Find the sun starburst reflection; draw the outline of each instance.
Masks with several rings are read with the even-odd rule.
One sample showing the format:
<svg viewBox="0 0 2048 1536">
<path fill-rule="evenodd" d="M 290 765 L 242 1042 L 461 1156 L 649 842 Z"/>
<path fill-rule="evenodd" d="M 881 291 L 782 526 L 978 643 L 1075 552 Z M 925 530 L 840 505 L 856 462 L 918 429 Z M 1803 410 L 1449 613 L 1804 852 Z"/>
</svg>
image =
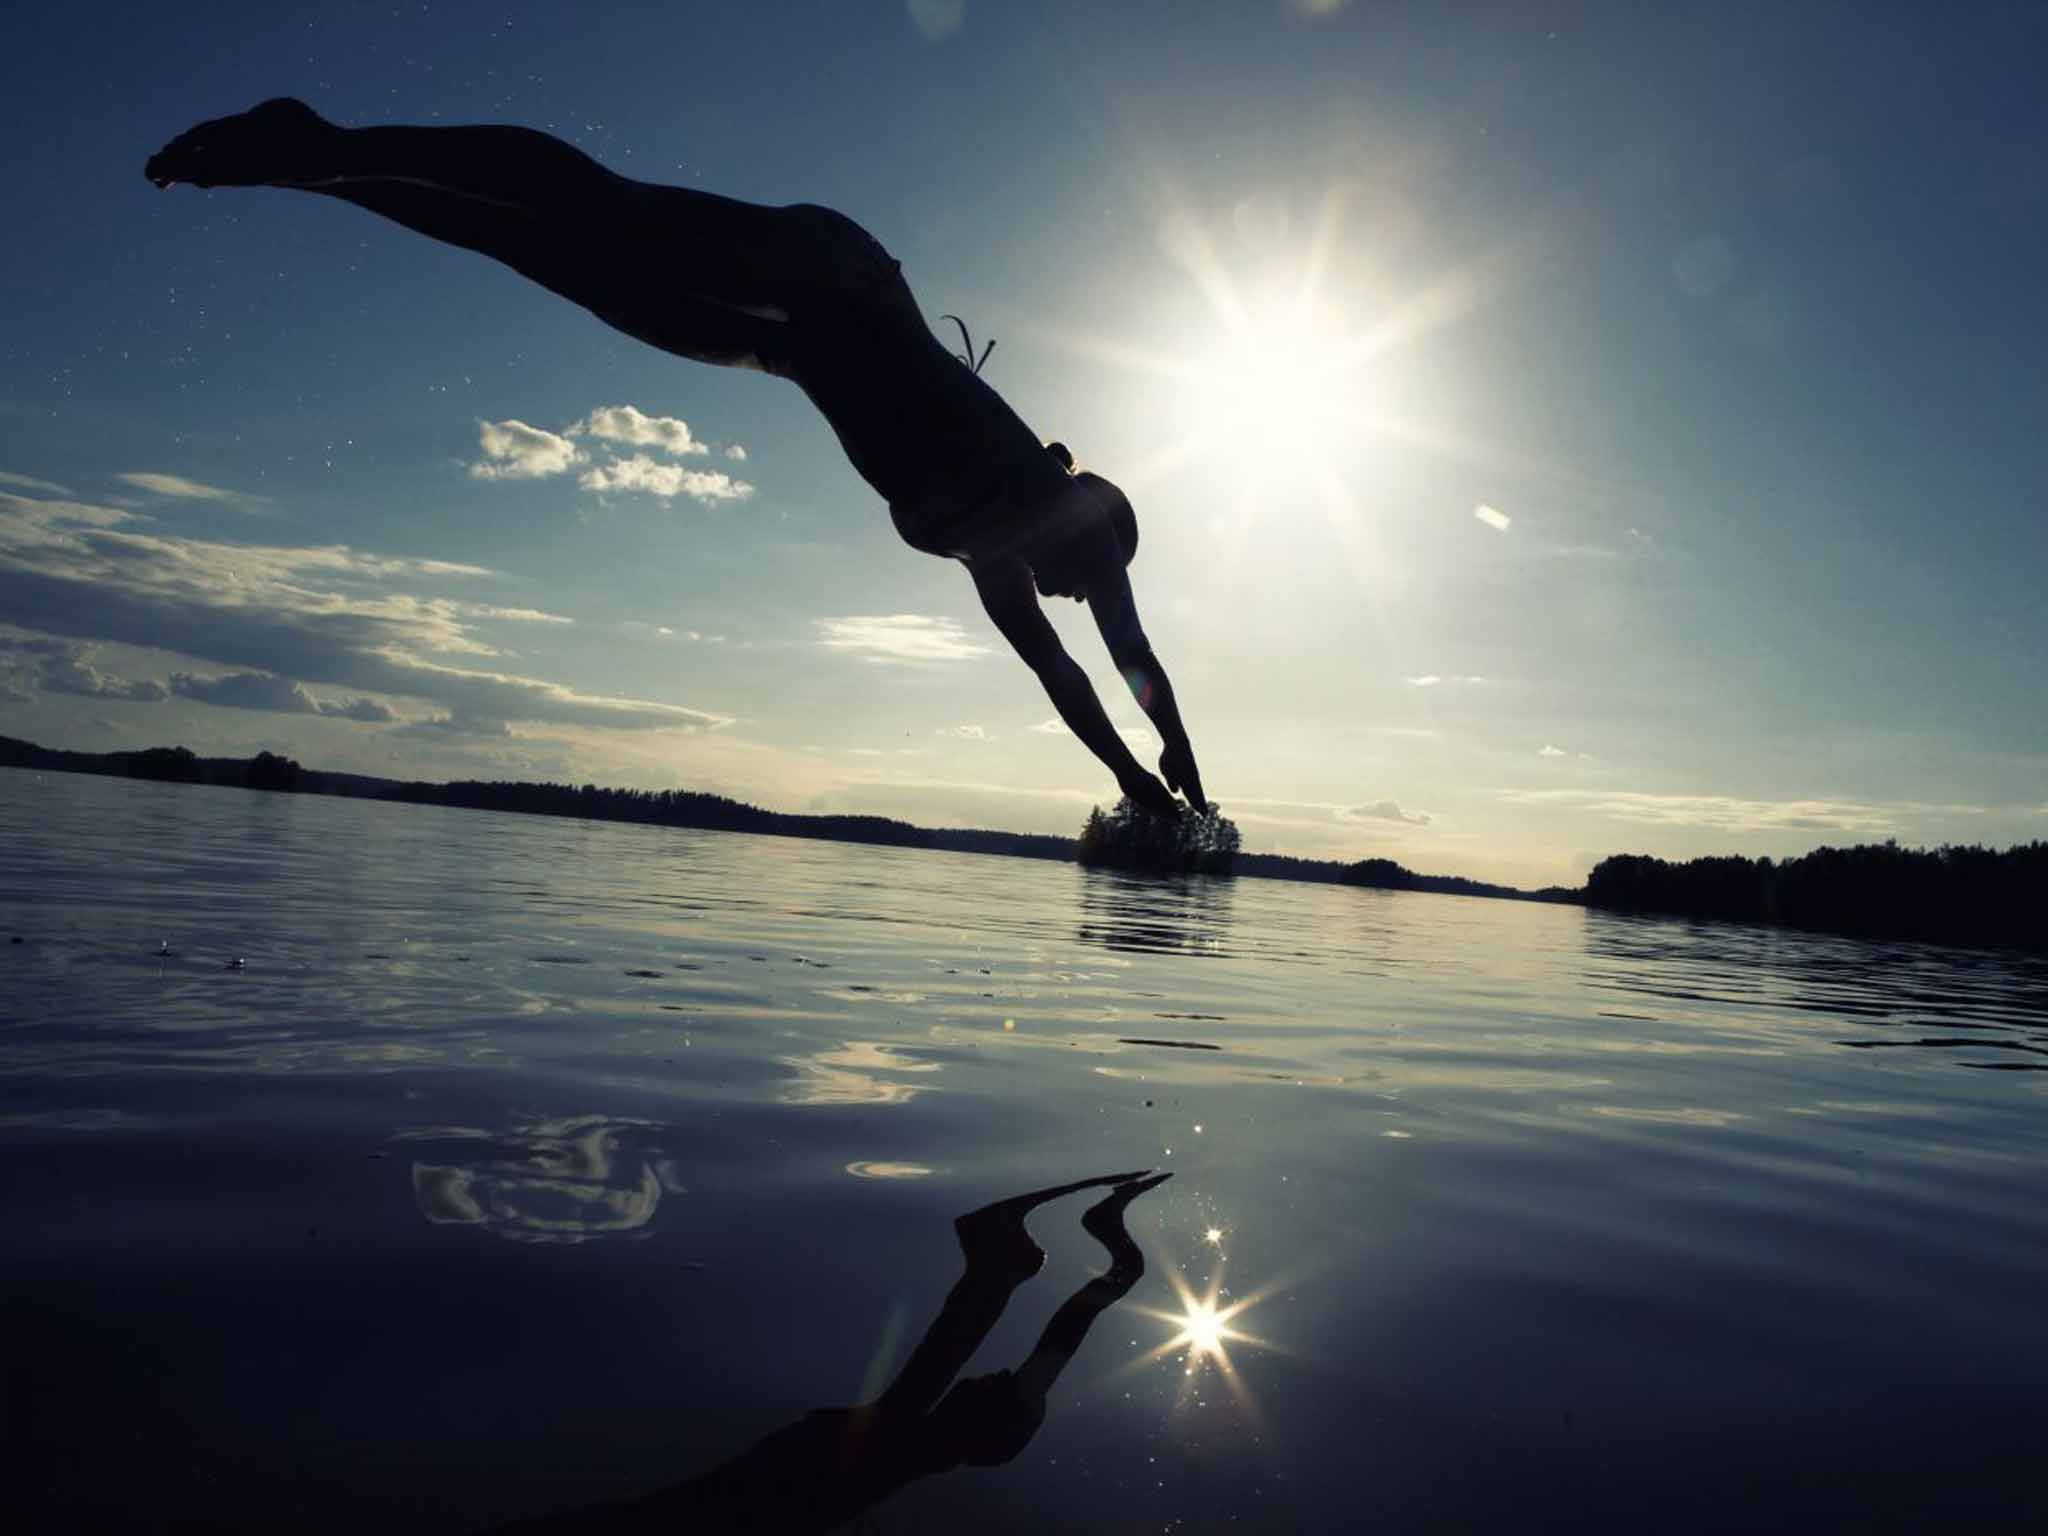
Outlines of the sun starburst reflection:
<svg viewBox="0 0 2048 1536">
<path fill-rule="evenodd" d="M 1173 1329 L 1169 1337 L 1141 1358 L 1141 1365 L 1181 1353 L 1187 1372 L 1193 1374 L 1206 1365 L 1214 1365 L 1235 1388 L 1238 1379 L 1228 1346 L 1241 1345 L 1251 1348 L 1271 1348 L 1265 1341 L 1237 1327 L 1234 1322 L 1258 1302 L 1261 1292 L 1225 1302 L 1222 1293 L 1221 1266 L 1209 1276 L 1206 1293 L 1198 1295 L 1176 1270 L 1167 1275 L 1178 1305 L 1178 1310 L 1138 1309 Z"/>
</svg>

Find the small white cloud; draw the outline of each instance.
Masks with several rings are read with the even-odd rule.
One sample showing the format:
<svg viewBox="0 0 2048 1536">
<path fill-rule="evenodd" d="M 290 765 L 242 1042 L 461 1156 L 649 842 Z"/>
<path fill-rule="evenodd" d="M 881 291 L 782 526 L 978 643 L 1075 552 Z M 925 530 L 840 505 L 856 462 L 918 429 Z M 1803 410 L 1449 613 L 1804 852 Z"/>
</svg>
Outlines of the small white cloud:
<svg viewBox="0 0 2048 1536">
<path fill-rule="evenodd" d="M 950 618 L 905 614 L 882 616 L 854 616 L 814 620 L 820 644 L 827 648 L 864 654 L 868 659 L 882 661 L 964 661 L 988 654 L 989 648 L 969 640 L 960 625 Z"/>
<path fill-rule="evenodd" d="M 725 457 L 731 461 L 744 462 L 748 459 L 748 452 L 743 445 L 735 443 L 728 446 L 725 450 Z"/>
<path fill-rule="evenodd" d="M 1332 15 L 1341 10 L 1348 4 L 1350 0 L 1290 0 L 1291 8 L 1298 14 L 1312 18 L 1318 18 Z"/>
<path fill-rule="evenodd" d="M 669 626 L 658 626 L 655 626 L 655 633 L 659 636 L 665 638 L 674 638 L 677 632 Z"/>
<path fill-rule="evenodd" d="M 964 724 L 937 729 L 934 734 L 938 736 L 985 742 L 994 740 L 993 736 L 982 726 L 977 724 Z"/>
<path fill-rule="evenodd" d="M 116 474 L 115 479 L 155 496 L 170 498 L 219 501 L 231 501 L 237 499 L 235 492 L 202 484 L 177 475 L 145 472 Z"/>
<path fill-rule="evenodd" d="M 920 33 L 929 40 L 937 40 L 958 31 L 964 21 L 966 7 L 965 0 L 907 0 L 906 9 Z"/>
<path fill-rule="evenodd" d="M 679 418 L 649 416 L 630 404 L 595 409 L 584 419 L 566 429 L 571 436 L 587 435 L 608 441 L 643 447 L 655 447 L 676 457 L 709 454 L 709 448 L 693 436 L 687 423 Z"/>
<path fill-rule="evenodd" d="M 1119 727 L 1116 732 L 1130 747 L 1142 749 L 1159 744 L 1157 738 L 1148 730 L 1142 727 Z"/>
<path fill-rule="evenodd" d="M 1053 716 L 1028 728 L 1031 733 L 1059 736 L 1072 734 L 1064 722 Z"/>
<path fill-rule="evenodd" d="M 567 437 L 512 419 L 501 422 L 479 421 L 479 442 L 485 459 L 469 466 L 470 476 L 486 480 L 513 480 L 542 478 L 563 473 L 584 458 L 582 451 Z"/>
<path fill-rule="evenodd" d="M 1477 519 L 1498 531 L 1506 532 L 1511 525 L 1511 519 L 1508 515 L 1489 505 L 1482 503 L 1475 507 L 1474 515 Z"/>
<path fill-rule="evenodd" d="M 1408 677 L 1406 680 L 1409 685 L 1421 688 L 1435 687 L 1443 683 L 1443 678 L 1436 674 L 1426 674 L 1424 675 Z"/>
<path fill-rule="evenodd" d="M 1428 813 L 1406 811 L 1398 803 L 1388 799 L 1356 806 L 1339 808 L 1335 813 L 1335 819 L 1341 822 L 1354 822 L 1370 820 L 1391 821 L 1417 826 L 1428 826 L 1433 819 Z"/>
<path fill-rule="evenodd" d="M 1537 755 L 1546 758 L 1563 758 L 1570 755 L 1567 751 L 1552 744 L 1545 744 L 1539 751 Z"/>
<path fill-rule="evenodd" d="M 637 491 L 667 499 L 684 494 L 701 503 L 741 500 L 753 495 L 754 487 L 720 472 L 685 469 L 677 465 L 660 463 L 645 455 L 637 455 L 592 468 L 581 475 L 578 482 L 586 489 L 600 492 Z"/>
</svg>

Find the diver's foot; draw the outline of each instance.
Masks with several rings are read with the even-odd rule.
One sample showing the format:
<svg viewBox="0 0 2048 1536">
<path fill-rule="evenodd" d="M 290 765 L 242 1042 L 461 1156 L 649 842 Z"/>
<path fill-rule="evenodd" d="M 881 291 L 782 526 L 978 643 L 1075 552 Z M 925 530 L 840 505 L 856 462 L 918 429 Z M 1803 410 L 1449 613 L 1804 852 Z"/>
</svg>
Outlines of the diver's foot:
<svg viewBox="0 0 2048 1536">
<path fill-rule="evenodd" d="M 339 130 L 304 103 L 292 98 L 275 98 L 237 115 L 203 122 L 176 137 L 146 163 L 145 176 L 160 189 L 181 182 L 201 187 L 289 184 L 320 180 L 331 173 L 325 150 Z"/>
<path fill-rule="evenodd" d="M 1123 1183 L 1085 1212 L 1082 1219 L 1083 1228 L 1111 1251 L 1113 1257 L 1134 1246 L 1125 1226 L 1123 1213 L 1133 1200 L 1170 1179 L 1172 1172 L 1160 1172 Z"/>
</svg>

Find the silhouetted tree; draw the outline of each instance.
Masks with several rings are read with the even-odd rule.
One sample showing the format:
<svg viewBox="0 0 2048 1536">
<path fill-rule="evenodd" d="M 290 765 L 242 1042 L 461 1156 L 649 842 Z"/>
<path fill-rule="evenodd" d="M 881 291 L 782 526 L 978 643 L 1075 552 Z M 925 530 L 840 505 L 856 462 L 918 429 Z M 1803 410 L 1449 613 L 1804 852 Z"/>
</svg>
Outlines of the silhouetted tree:
<svg viewBox="0 0 2048 1536">
<path fill-rule="evenodd" d="M 1230 874 L 1242 840 L 1237 826 L 1213 807 L 1172 817 L 1152 815 L 1126 796 L 1106 816 L 1098 806 L 1092 809 L 1076 845 L 1075 858 L 1081 864 L 1146 872 Z"/>
<path fill-rule="evenodd" d="M 1623 855 L 1603 860 L 1587 877 L 1586 903 L 1610 909 L 1785 924 L 1862 936 L 2048 949 L 2048 923 L 2041 916 L 2048 891 L 2048 843 L 2030 843 L 2001 852 L 1974 846 L 1915 850 L 1891 842 L 1840 849 L 1827 846 L 1785 862 L 1728 856 L 1673 863 L 1649 856 Z"/>
<path fill-rule="evenodd" d="M 1389 859 L 1375 857 L 1357 861 L 1347 867 L 1344 876 L 1345 882 L 1369 887 L 1385 889 L 1410 889 L 1416 886 L 1416 876 L 1404 867 Z"/>
<path fill-rule="evenodd" d="M 262 750 L 249 764 L 245 778 L 247 788 L 273 791 L 288 792 L 298 790 L 302 771 L 301 766 L 294 760 Z"/>
</svg>

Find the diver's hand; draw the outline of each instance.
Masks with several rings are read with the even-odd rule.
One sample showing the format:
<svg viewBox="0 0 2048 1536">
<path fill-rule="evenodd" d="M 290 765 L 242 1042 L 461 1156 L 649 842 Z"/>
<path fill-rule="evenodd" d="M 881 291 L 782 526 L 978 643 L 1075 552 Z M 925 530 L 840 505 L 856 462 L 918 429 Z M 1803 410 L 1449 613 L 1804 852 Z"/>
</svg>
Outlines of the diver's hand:
<svg viewBox="0 0 2048 1536">
<path fill-rule="evenodd" d="M 1207 811 L 1208 805 L 1190 744 L 1183 742 L 1177 747 L 1169 745 L 1160 757 L 1160 770 L 1167 786 L 1176 791 L 1185 793 L 1191 806 L 1198 812 Z"/>
<path fill-rule="evenodd" d="M 146 162 L 145 176 L 161 190 L 182 181 L 202 188 L 314 182 L 327 174 L 322 149 L 337 129 L 306 104 L 293 98 L 274 98 L 240 114 L 201 123 L 174 138 Z"/>
<path fill-rule="evenodd" d="M 1119 781 L 1122 793 L 1142 809 L 1155 816 L 1176 817 L 1182 813 L 1182 807 L 1171 792 L 1153 775 L 1139 769 Z"/>
</svg>

